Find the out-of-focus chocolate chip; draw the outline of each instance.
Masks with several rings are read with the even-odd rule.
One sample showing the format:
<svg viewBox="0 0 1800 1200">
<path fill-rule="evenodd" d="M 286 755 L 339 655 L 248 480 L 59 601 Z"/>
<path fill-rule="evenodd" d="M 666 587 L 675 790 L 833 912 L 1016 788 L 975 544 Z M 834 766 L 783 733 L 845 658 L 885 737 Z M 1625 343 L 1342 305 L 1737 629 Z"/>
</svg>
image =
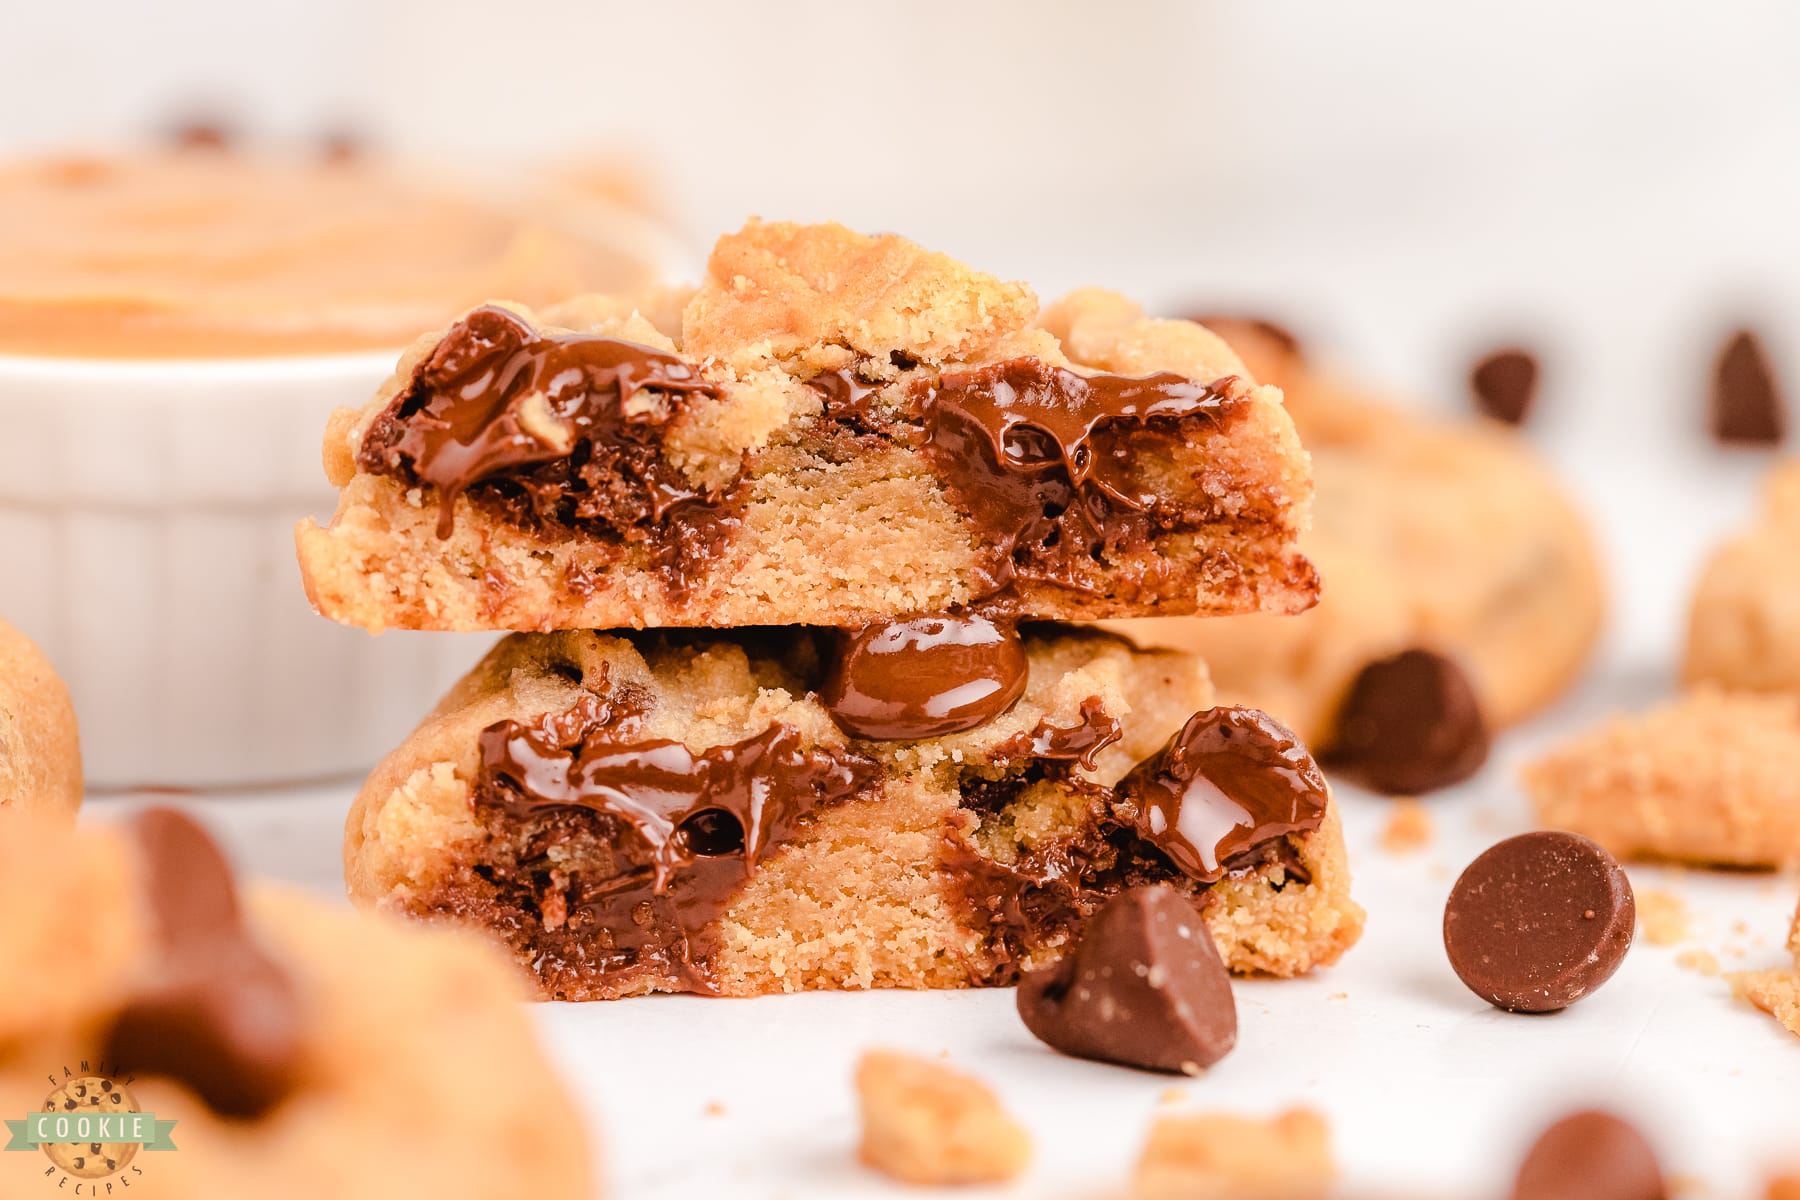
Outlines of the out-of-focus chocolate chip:
<svg viewBox="0 0 1800 1200">
<path fill-rule="evenodd" d="M 233 133 L 223 122 L 203 119 L 193 119 L 176 123 L 168 130 L 167 137 L 168 142 L 179 148 L 187 150 L 228 150 L 236 139 Z"/>
<path fill-rule="evenodd" d="M 296 1081 L 302 1054 L 302 1012 L 294 980 L 256 942 L 243 922 L 232 874 L 218 846 L 198 823 L 173 809 L 149 809 L 133 822 L 149 903 L 157 929 L 159 958 L 148 983 L 120 1012 L 107 1033 L 104 1057 L 138 1074 L 166 1076 L 185 1084 L 220 1115 L 251 1118 L 269 1110 L 287 1095 Z"/>
<path fill-rule="evenodd" d="M 1784 440 L 1787 423 L 1785 404 L 1760 339 L 1748 328 L 1734 332 L 1723 345 L 1716 360 L 1710 406 L 1710 421 L 1713 434 L 1720 442 L 1771 446 Z"/>
<path fill-rule="evenodd" d="M 1668 1191 L 1656 1155 L 1642 1134 L 1633 1126 L 1608 1112 L 1594 1110 L 1577 1112 L 1555 1123 L 1541 1135 L 1522 1162 L 1510 1200 L 1665 1200 Z"/>
<path fill-rule="evenodd" d="M 1029 1031 L 1055 1049 L 1071 1055 L 1161 1071 L 1194 1073 L 1220 1060 L 1235 1044 L 1237 1026 L 1234 999 L 1227 971 L 1205 923 L 1189 901 L 1167 885 L 1133 888 L 1111 899 L 1088 923 L 1073 950 L 1054 966 L 1026 975 L 1018 987 L 1017 1007 Z"/>
<path fill-rule="evenodd" d="M 1631 945 L 1636 916 L 1633 892 L 1623 870 L 1605 849 L 1585 837 L 1563 831 L 1537 831 L 1501 841 L 1474 860 L 1454 885 L 1445 908 L 1443 934 L 1450 965 L 1469 988 L 1491 1004 L 1509 1011 L 1537 1013 L 1557 1011 L 1590 994 L 1614 974 Z"/>
<path fill-rule="evenodd" d="M 1491 739 L 1471 682 L 1453 660 L 1429 650 L 1413 649 L 1368 665 L 1358 674 L 1342 707 L 1333 738 L 1323 758 L 1328 767 L 1373 790 L 1390 794 L 1413 795 L 1448 786 L 1474 774 L 1486 760 Z"/>
<path fill-rule="evenodd" d="M 1531 353 L 1519 347 L 1506 347 L 1487 354 L 1476 363 L 1470 372 L 1470 387 L 1478 410 L 1488 417 L 1516 426 L 1524 424 L 1532 408 L 1539 378 L 1539 364 Z"/>
</svg>

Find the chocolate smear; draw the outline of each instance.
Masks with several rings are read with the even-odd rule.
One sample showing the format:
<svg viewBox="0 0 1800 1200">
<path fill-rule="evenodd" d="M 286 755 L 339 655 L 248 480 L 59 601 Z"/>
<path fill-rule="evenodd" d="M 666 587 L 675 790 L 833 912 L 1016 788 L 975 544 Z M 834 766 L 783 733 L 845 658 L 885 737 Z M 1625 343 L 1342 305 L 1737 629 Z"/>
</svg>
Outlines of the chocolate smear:
<svg viewBox="0 0 1800 1200">
<path fill-rule="evenodd" d="M 452 327 L 365 436 L 357 460 L 362 470 L 430 484 L 438 490 L 438 535 L 446 539 L 454 529 L 455 499 L 464 492 L 481 496 L 517 525 L 578 530 L 599 537 L 671 549 L 664 564 L 672 584 L 679 584 L 683 565 L 710 555 L 725 532 L 729 496 L 691 484 L 662 454 L 662 438 L 692 396 L 719 396 L 721 390 L 678 356 L 632 342 L 590 334 L 541 334 L 505 308 L 484 305 Z"/>
<path fill-rule="evenodd" d="M 819 699 L 847 735 L 878 740 L 912 740 L 942 736 L 979 727 L 1011 708 L 1025 691 L 1029 668 L 1024 646 L 1014 626 L 971 615 L 935 614 L 878 623 L 838 634 Z"/>
<path fill-rule="evenodd" d="M 137 816 L 129 829 L 137 846 L 156 935 L 156 962 L 149 982 L 116 1016 L 106 1034 L 103 1055 L 135 1073 L 172 1078 L 194 1091 L 212 1110 L 227 1117 L 254 1118 L 277 1106 L 296 1086 L 303 1055 L 302 1005 L 293 977 L 261 948 L 244 922 L 230 868 L 218 846 L 197 822 L 174 809 L 152 808 Z"/>
<path fill-rule="evenodd" d="M 1640 1131 L 1617 1116 L 1596 1109 L 1574 1113 L 1556 1122 L 1539 1137 L 1520 1166 L 1510 1200 L 1666 1200 L 1668 1189 L 1655 1153 Z"/>
<path fill-rule="evenodd" d="M 582 934 L 594 967 L 622 982 L 645 972 L 671 972 L 691 991 L 715 992 L 708 960 L 714 947 L 702 944 L 697 934 L 714 922 L 769 849 L 792 837 L 815 811 L 875 792 L 881 778 L 878 763 L 849 751 L 806 746 L 796 728 L 779 722 L 750 737 L 695 752 L 679 741 L 643 736 L 640 710 L 626 698 L 588 695 L 566 713 L 549 715 L 532 725 L 503 720 L 482 730 L 476 803 L 500 807 L 510 823 L 548 821 L 532 836 L 544 847 L 583 831 L 608 845 L 609 871 L 571 876 L 534 901 L 541 914 L 555 913 Z"/>
<path fill-rule="evenodd" d="M 1321 756 L 1329 767 L 1371 790 L 1396 795 L 1415 795 L 1442 788 L 1470 777 L 1486 762 L 1491 740 L 1478 698 L 1469 679 L 1453 660 L 1429 650 L 1413 649 L 1367 665 L 1356 677 L 1340 710 L 1331 743 Z"/>
<path fill-rule="evenodd" d="M 1123 730 L 1119 720 L 1107 713 L 1101 697 L 1093 696 L 1082 701 L 1079 721 L 1071 726 L 1058 726 L 1045 717 L 1030 732 L 1019 734 L 996 747 L 989 757 L 996 764 L 1032 759 L 1050 763 L 1078 763 L 1089 771 L 1096 768 L 1098 754 L 1123 737 Z"/>
<path fill-rule="evenodd" d="M 1237 414 L 1243 402 L 1233 394 L 1234 376 L 1201 385 L 1169 372 L 1147 376 L 1086 375 L 1027 356 L 920 381 L 915 392 L 926 426 L 924 453 L 963 509 L 985 533 L 986 550 L 973 581 L 979 597 L 991 597 L 1016 581 L 1044 583 L 1099 595 L 1107 589 L 1106 569 L 1147 545 L 1156 532 L 1197 519 L 1174 506 L 1142 464 L 1160 441 L 1172 453 L 1185 444 L 1184 424 L 1193 419 L 1220 421 Z"/>
<path fill-rule="evenodd" d="M 1284 835 L 1316 829 L 1324 817 L 1329 795 L 1325 779 L 1299 739 L 1281 723 L 1256 709 L 1221 707 L 1199 712 L 1157 753 L 1128 772 L 1115 789 L 1122 809 L 1134 819 L 1136 831 L 1193 880 L 1209 884 L 1224 877 L 1234 859 Z"/>
<path fill-rule="evenodd" d="M 1777 445 L 1785 439 L 1787 423 L 1786 405 L 1760 337 L 1748 329 L 1738 329 L 1722 345 L 1715 364 L 1709 411 L 1711 428 L 1716 439 L 1727 444 L 1756 445 Z"/>
<path fill-rule="evenodd" d="M 1222 1059 L 1235 1043 L 1238 1025 L 1229 975 L 1212 937 L 1193 904 L 1169 886 L 1145 886 L 1125 891 L 1107 902 L 1089 922 L 1074 949 L 1054 966 L 1024 975 L 1015 1001 L 1026 1028 L 1048 1045 L 1066 1054 L 1152 1070 L 1194 1074 Z"/>
<path fill-rule="evenodd" d="M 1605 849 L 1583 836 L 1561 831 L 1536 831 L 1499 842 L 1474 860 L 1453 887 L 1444 912 L 1443 937 L 1451 967 L 1472 991 L 1497 1007 L 1514 1012 L 1540 1013 L 1560 1010 L 1590 994 L 1614 974 L 1631 946 L 1635 923 L 1635 900 L 1625 873 Z"/>
<path fill-rule="evenodd" d="M 1529 415 L 1535 399 L 1539 375 L 1539 363 L 1529 351 L 1518 347 L 1506 347 L 1485 355 L 1470 369 L 1470 388 L 1478 411 L 1491 418 L 1513 426 L 1522 425 Z"/>
</svg>

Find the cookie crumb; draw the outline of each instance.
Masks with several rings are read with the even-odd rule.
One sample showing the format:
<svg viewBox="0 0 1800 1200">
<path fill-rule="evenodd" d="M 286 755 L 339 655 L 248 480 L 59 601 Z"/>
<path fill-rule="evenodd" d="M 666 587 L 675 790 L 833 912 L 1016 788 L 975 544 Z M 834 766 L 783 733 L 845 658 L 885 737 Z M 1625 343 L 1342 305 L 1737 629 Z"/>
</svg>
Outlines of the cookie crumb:
<svg viewBox="0 0 1800 1200">
<path fill-rule="evenodd" d="M 1396 803 L 1381 836 L 1381 844 L 1389 853 L 1404 854 L 1418 851 L 1431 843 L 1434 829 L 1430 814 L 1416 800 L 1406 799 Z"/>
<path fill-rule="evenodd" d="M 1163 1090 L 1159 1095 L 1159 1103 L 1166 1105 L 1176 1104 L 1186 1101 L 1187 1093 L 1181 1088 L 1171 1087 Z"/>
<path fill-rule="evenodd" d="M 926 1059 L 891 1051 L 870 1051 L 857 1064 L 856 1083 L 861 1106 L 862 1136 L 858 1155 L 864 1163 L 902 1182 L 924 1186 L 1001 1182 L 1015 1178 L 1025 1170 L 1030 1156 L 1030 1139 L 983 1083 Z"/>
<path fill-rule="evenodd" d="M 1721 967 L 1716 955 L 1709 951 L 1698 949 L 1684 951 L 1676 956 L 1675 962 L 1680 967 L 1710 977 L 1715 977 L 1720 973 Z"/>
<path fill-rule="evenodd" d="M 723 1102 L 716 1100 L 708 1101 L 703 1110 L 704 1115 L 710 1117 L 722 1117 L 727 1115 L 728 1110 Z"/>
<path fill-rule="evenodd" d="M 1791 1032 L 1800 1037 L 1800 970 L 1778 969 L 1729 973 L 1726 977 L 1736 998 L 1749 1003 L 1774 1017 Z"/>
<path fill-rule="evenodd" d="M 1156 1118 L 1136 1169 L 1132 1191 L 1137 1200 L 1308 1200 L 1327 1195 L 1336 1173 L 1331 1154 L 1329 1128 L 1323 1117 L 1307 1109 L 1293 1109 L 1266 1120 L 1219 1113 L 1170 1114 Z"/>
<path fill-rule="evenodd" d="M 1685 901 L 1678 895 L 1662 891 L 1650 890 L 1637 893 L 1637 911 L 1640 925 L 1650 944 L 1660 946 L 1675 945 L 1687 940 L 1691 933 L 1689 914 Z"/>
</svg>

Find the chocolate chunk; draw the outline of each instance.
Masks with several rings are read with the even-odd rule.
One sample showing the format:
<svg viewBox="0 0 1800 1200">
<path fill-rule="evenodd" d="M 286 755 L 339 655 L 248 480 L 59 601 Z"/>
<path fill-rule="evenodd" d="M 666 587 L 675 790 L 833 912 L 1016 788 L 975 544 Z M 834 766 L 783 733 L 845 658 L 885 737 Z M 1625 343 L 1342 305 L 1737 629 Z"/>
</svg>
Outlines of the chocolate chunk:
<svg viewBox="0 0 1800 1200">
<path fill-rule="evenodd" d="M 1340 711 L 1332 743 L 1323 757 L 1327 765 L 1370 789 L 1391 794 L 1413 795 L 1448 786 L 1471 776 L 1485 763 L 1489 749 L 1489 734 L 1473 686 L 1454 661 L 1429 650 L 1414 649 L 1368 665 L 1358 674 Z"/>
<path fill-rule="evenodd" d="M 233 1117 L 253 1118 L 276 1106 L 295 1087 L 304 1053 L 300 996 L 290 975 L 262 950 L 244 924 L 231 872 L 219 848 L 198 823 L 173 809 L 149 809 L 132 823 L 161 955 L 145 988 L 125 1005 L 106 1034 L 104 1057 L 140 1074 L 170 1077 L 192 1089 L 214 1112 Z"/>
<path fill-rule="evenodd" d="M 1234 1046 L 1238 1023 L 1229 975 L 1211 935 L 1192 903 L 1168 886 L 1146 886 L 1123 892 L 1100 909 L 1084 930 L 1075 948 L 1053 967 L 1027 974 L 1018 985 L 1017 1007 L 1028 1029 L 1045 1043 L 1066 1054 L 1153 1070 L 1194 1073 L 1221 1060 Z"/>
<path fill-rule="evenodd" d="M 489 881 L 532 890 L 531 906 L 549 928 L 579 918 L 585 926 L 583 956 L 621 980 L 655 969 L 673 970 L 693 992 L 715 991 L 708 960 L 712 948 L 698 943 L 696 934 L 718 917 L 768 850 L 791 837 L 812 812 L 876 792 L 882 775 L 879 763 L 846 750 L 806 746 L 796 728 L 779 722 L 746 739 L 694 751 L 678 741 L 643 736 L 641 706 L 623 691 L 604 698 L 590 693 L 564 714 L 547 714 L 532 726 L 504 720 L 481 731 L 476 807 L 526 843 L 534 860 L 557 842 L 598 837 L 608 843 L 610 872 L 559 880 L 529 863 L 522 879 Z"/>
<path fill-rule="evenodd" d="M 1710 424 L 1714 435 L 1720 442 L 1757 445 L 1773 445 L 1784 441 L 1787 423 L 1785 407 L 1772 368 L 1758 336 L 1749 329 L 1738 329 L 1723 345 L 1716 360 L 1710 404 Z"/>
<path fill-rule="evenodd" d="M 448 332 L 365 436 L 356 461 L 363 471 L 431 484 L 438 490 L 438 535 L 446 538 L 453 532 L 456 497 L 465 492 L 481 497 L 517 525 L 558 530 L 575 528 L 616 543 L 646 543 L 664 554 L 663 567 L 672 587 L 680 588 L 687 566 L 714 553 L 726 530 L 728 495 L 692 485 L 662 454 L 662 436 L 692 396 L 718 396 L 720 389 L 675 355 L 623 340 L 584 334 L 540 335 L 508 309 L 486 305 L 473 311 Z"/>
<path fill-rule="evenodd" d="M 1271 343 L 1278 352 L 1294 359 L 1304 361 L 1306 356 L 1300 338 L 1289 328 L 1266 317 L 1239 314 L 1231 315 L 1213 312 L 1188 315 L 1186 319 L 1205 326 L 1234 346 L 1237 339 L 1246 335 Z"/>
<path fill-rule="evenodd" d="M 1157 848 L 1193 880 L 1209 884 L 1225 876 L 1236 859 L 1289 834 L 1317 829 L 1327 808 L 1328 790 L 1324 776 L 1293 732 L 1264 712 L 1240 707 L 1218 707 L 1197 714 L 1156 754 L 1137 765 L 1114 789 L 1124 811 L 1129 812 L 1139 836 Z"/>
<path fill-rule="evenodd" d="M 1567 1116 L 1544 1131 L 1521 1164 L 1510 1200 L 1666 1200 L 1668 1192 L 1657 1157 L 1645 1138 L 1635 1127 L 1610 1113 L 1589 1110 Z"/>
<path fill-rule="evenodd" d="M 1480 359 L 1470 371 L 1470 386 L 1477 409 L 1486 416 L 1515 426 L 1522 425 L 1531 411 L 1539 378 L 1539 365 L 1534 356 L 1523 348 L 1507 347 L 1493 352 Z"/>
<path fill-rule="evenodd" d="M 1014 627 L 969 615 L 938 614 L 873 624 L 839 635 L 819 697 L 839 727 L 852 736 L 881 740 L 910 740 L 937 737 L 978 727 L 1011 708 L 1025 691 L 1029 668 L 1023 644 Z"/>
<path fill-rule="evenodd" d="M 1561 831 L 1539 831 L 1507 839 L 1488 849 L 1468 867 L 1453 888 L 1445 908 L 1444 940 L 1450 963 L 1465 984 L 1485 1000 L 1507 1011 L 1538 1013 L 1560 1010 L 1589 994 L 1614 974 L 1630 946 L 1635 925 L 1635 901 L 1626 875 L 1607 850 L 1585 837 Z"/>
<path fill-rule="evenodd" d="M 970 518 L 986 532 L 974 584 L 983 599 L 1001 592 L 1016 580 L 1099 594 L 1107 589 L 1106 569 L 1146 545 L 1158 530 L 1200 522 L 1205 514 L 1179 511 L 1140 463 L 1159 443 L 1172 454 L 1184 444 L 1183 424 L 1191 419 L 1226 420 L 1243 409 L 1230 377 L 1202 385 L 1168 372 L 1147 376 L 1087 375 L 1026 356 L 919 382 L 916 394 L 926 425 L 925 455 Z"/>
</svg>

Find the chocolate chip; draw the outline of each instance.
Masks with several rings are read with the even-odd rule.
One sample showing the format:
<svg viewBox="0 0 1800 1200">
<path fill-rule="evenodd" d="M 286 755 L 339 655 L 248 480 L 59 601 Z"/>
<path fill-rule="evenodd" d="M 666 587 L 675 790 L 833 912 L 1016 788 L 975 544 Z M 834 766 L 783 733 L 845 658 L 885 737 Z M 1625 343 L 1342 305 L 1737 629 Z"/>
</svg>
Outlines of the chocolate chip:
<svg viewBox="0 0 1800 1200">
<path fill-rule="evenodd" d="M 1665 1200 L 1667 1189 L 1657 1158 L 1643 1135 L 1626 1121 L 1603 1111 L 1582 1111 L 1563 1118 L 1545 1131 L 1533 1146 L 1520 1167 L 1510 1200 Z"/>
<path fill-rule="evenodd" d="M 1522 348 L 1508 347 L 1493 352 L 1480 359 L 1471 370 L 1470 385 L 1477 409 L 1488 417 L 1516 426 L 1523 424 L 1532 408 L 1539 376 L 1539 366 L 1534 356 Z"/>
<path fill-rule="evenodd" d="M 1392 794 L 1417 794 L 1454 784 L 1472 775 L 1486 762 L 1490 738 L 1473 685 L 1453 660 L 1431 651 L 1416 648 L 1368 665 L 1357 676 L 1341 709 L 1330 749 L 1322 756 L 1328 765 L 1372 790 Z"/>
<path fill-rule="evenodd" d="M 233 878 L 222 852 L 200 825 L 173 809 L 149 809 L 133 822 L 149 905 L 157 927 L 160 956 L 147 983 L 119 1012 L 107 1033 L 104 1057 L 140 1074 L 166 1076 L 187 1085 L 217 1114 L 252 1118 L 277 1104 L 296 1083 L 303 1048 L 300 1003 L 294 981 L 257 943 L 243 923 Z"/>
<path fill-rule="evenodd" d="M 1219 1061 L 1235 1044 L 1237 1025 L 1231 982 L 1210 932 L 1190 902 L 1170 887 L 1155 885 L 1127 890 L 1109 901 L 1089 922 L 1073 951 L 1054 966 L 1025 975 L 1018 988 L 1017 1007 L 1028 1029 L 1051 1047 L 1071 1055 L 1154 1070 L 1191 1073 Z"/>
<path fill-rule="evenodd" d="M 1188 315 L 1186 319 L 1205 326 L 1231 344 L 1236 337 L 1246 334 L 1269 342 L 1281 353 L 1298 360 L 1304 360 L 1305 355 L 1302 341 L 1291 329 L 1267 317 L 1239 314 L 1233 315 L 1214 312 Z"/>
<path fill-rule="evenodd" d="M 1614 974 L 1630 946 L 1635 922 L 1635 901 L 1624 871 L 1605 849 L 1585 837 L 1562 831 L 1537 831 L 1499 842 L 1471 863 L 1453 887 L 1444 912 L 1444 940 L 1450 963 L 1463 982 L 1480 997 L 1507 1011 L 1542 1013 L 1559 1010 L 1590 994 Z"/>
<path fill-rule="evenodd" d="M 1785 405 L 1761 342 L 1752 330 L 1739 329 L 1723 345 L 1716 360 L 1710 407 L 1711 431 L 1719 441 L 1728 443 L 1772 445 L 1784 440 L 1786 427 Z"/>
</svg>

